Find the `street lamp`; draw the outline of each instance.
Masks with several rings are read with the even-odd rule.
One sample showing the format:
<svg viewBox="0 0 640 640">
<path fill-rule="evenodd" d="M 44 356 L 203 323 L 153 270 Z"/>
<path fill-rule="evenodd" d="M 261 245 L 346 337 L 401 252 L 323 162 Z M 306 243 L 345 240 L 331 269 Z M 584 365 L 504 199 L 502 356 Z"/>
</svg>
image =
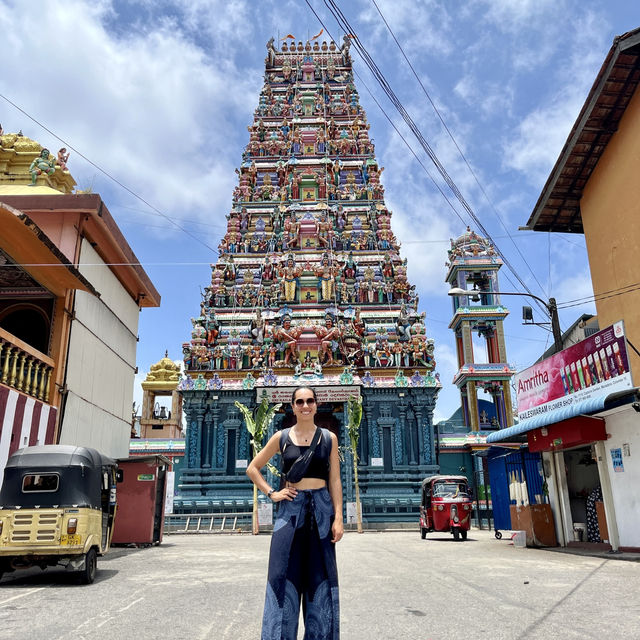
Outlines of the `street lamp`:
<svg viewBox="0 0 640 640">
<path fill-rule="evenodd" d="M 563 349 L 562 336 L 559 322 L 557 306 L 555 298 L 549 298 L 548 302 L 541 298 L 532 294 L 527 293 L 492 291 L 481 291 L 477 289 L 468 291 L 458 287 L 454 287 L 448 291 L 448 295 L 456 297 L 469 296 L 477 296 L 482 293 L 486 294 L 499 295 L 528 296 L 542 303 L 547 310 L 551 321 L 551 328 L 554 339 L 555 354 Z"/>
</svg>

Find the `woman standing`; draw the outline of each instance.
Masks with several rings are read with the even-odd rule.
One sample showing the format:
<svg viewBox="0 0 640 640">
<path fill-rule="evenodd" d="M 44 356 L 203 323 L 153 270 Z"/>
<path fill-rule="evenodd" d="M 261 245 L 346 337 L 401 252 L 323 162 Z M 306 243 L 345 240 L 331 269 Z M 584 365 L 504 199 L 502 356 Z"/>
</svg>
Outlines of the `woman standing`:
<svg viewBox="0 0 640 640">
<path fill-rule="evenodd" d="M 267 588 L 261 640 L 296 640 L 300 607 L 302 601 L 306 640 L 339 640 L 339 600 L 335 544 L 343 537 L 342 500 L 337 437 L 327 430 L 318 428 L 314 421 L 317 410 L 316 392 L 308 387 L 300 387 L 292 395 L 292 406 L 296 421 L 293 427 L 276 433 L 248 466 L 247 475 L 273 502 L 280 503 L 271 541 Z M 282 472 L 290 476 L 286 486 L 278 491 L 270 487 L 260 471 L 277 452 L 282 453 Z M 313 455 L 309 457 L 310 448 L 315 445 Z M 302 478 L 298 477 L 304 467 Z"/>
</svg>

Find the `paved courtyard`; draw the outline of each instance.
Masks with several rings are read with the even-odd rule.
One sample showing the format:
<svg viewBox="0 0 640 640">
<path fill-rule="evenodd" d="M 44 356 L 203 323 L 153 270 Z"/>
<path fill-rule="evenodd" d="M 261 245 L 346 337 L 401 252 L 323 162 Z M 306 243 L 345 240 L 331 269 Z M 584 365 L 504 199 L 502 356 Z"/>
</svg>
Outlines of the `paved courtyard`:
<svg viewBox="0 0 640 640">
<path fill-rule="evenodd" d="M 342 611 L 341 634 L 342 640 L 399 639 L 435 640 L 469 638 L 513 639 L 600 638 L 613 634 L 617 637 L 640 638 L 640 563 L 513 547 L 507 539 L 498 542 L 489 531 L 471 531 L 469 541 L 456 543 L 449 537 L 432 534 L 423 542 L 417 532 L 407 531 L 348 533 L 338 547 Z M 64 570 L 33 570 L 5 575 L 0 584 L 0 637 L 15 640 L 93 639 L 128 640 L 174 639 L 259 640 L 269 541 L 269 535 L 232 534 L 228 535 L 168 535 L 160 546 L 143 549 L 115 549 L 99 561 L 99 574 L 93 586 L 78 586 Z"/>
</svg>

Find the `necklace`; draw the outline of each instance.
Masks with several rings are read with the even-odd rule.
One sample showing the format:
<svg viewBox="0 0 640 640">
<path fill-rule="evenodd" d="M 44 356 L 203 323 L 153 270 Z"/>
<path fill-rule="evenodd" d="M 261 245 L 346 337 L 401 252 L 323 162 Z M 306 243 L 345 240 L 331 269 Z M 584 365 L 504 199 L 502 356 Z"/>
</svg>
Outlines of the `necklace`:
<svg viewBox="0 0 640 640">
<path fill-rule="evenodd" d="M 296 440 L 304 440 L 304 443 L 308 443 L 309 441 L 309 437 L 304 437 L 296 431 Z M 315 430 L 314 428 L 314 432 L 315 434 Z M 299 436 L 301 437 L 298 437 Z"/>
</svg>

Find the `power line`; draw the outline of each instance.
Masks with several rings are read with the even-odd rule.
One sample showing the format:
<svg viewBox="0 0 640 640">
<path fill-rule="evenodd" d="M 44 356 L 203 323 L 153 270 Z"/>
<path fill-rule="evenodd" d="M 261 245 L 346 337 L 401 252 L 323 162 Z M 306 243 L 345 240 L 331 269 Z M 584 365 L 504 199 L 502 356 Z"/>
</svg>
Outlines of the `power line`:
<svg viewBox="0 0 640 640">
<path fill-rule="evenodd" d="M 211 251 L 218 255 L 218 250 L 211 247 L 200 238 L 189 231 L 180 225 L 174 220 L 135 192 L 90 159 L 35 118 L 0 92 L 0 97 L 59 141 L 67 148 L 71 150 L 99 171 L 109 179 L 133 196 L 184 233 L 204 246 Z"/>
<path fill-rule="evenodd" d="M 583 301 L 588 302 L 598 299 L 603 296 L 608 296 L 608 294 L 618 294 L 619 292 L 623 292 L 632 291 L 640 288 L 640 282 L 610 290 L 601 292 L 596 294 L 566 301 L 559 304 L 565 305 L 570 303 L 579 302 Z"/>
<path fill-rule="evenodd" d="M 499 213 L 480 182 L 476 174 L 446 123 L 437 107 L 418 75 L 383 14 L 375 0 L 371 0 L 408 65 L 423 91 L 445 130 L 449 136 L 485 198 L 516 249 L 521 258 L 526 265 L 541 290 L 544 291 L 543 287 L 520 249 L 516 244 L 513 238 Z"/>
<path fill-rule="evenodd" d="M 431 244 L 436 243 L 440 244 L 445 243 L 449 243 L 450 239 L 445 240 L 403 240 L 403 244 Z M 530 233 L 525 233 L 518 236 L 518 240 L 522 236 L 535 235 L 535 231 Z M 510 236 L 494 236 L 494 240 L 495 238 L 504 239 Z"/>
<path fill-rule="evenodd" d="M 498 254 L 524 290 L 531 296 L 535 297 L 527 285 L 510 262 L 502 252 L 463 196 L 459 189 L 440 161 L 438 157 L 425 138 L 394 92 L 386 79 L 373 59 L 359 39 L 353 28 L 340 9 L 333 0 L 323 0 L 326 6 L 345 33 L 349 33 L 356 50 L 374 76 L 389 99 L 396 108 L 432 162 L 436 167 L 442 178 L 475 224 L 487 238 L 492 241 Z M 310 4 L 309 0 L 305 1 L 321 24 L 327 31 L 331 35 L 328 29 Z M 548 311 L 543 303 L 536 301 L 542 312 L 548 315 Z"/>
<path fill-rule="evenodd" d="M 203 221 L 190 218 L 180 218 L 181 221 L 186 223 L 205 226 L 215 228 L 221 228 L 226 230 L 226 225 L 218 224 L 214 222 Z M 123 210 L 130 211 L 144 215 L 153 216 L 158 216 L 158 214 L 153 211 L 149 211 L 123 205 L 118 205 L 118 208 Z M 521 235 L 534 235 L 536 232 L 529 232 Z M 176 219 L 175 217 L 171 217 L 172 221 Z"/>
<path fill-rule="evenodd" d="M 357 70 L 353 69 L 354 75 L 358 78 L 360 85 L 364 87 L 369 95 L 416 160 L 425 173 L 450 207 L 453 212 L 460 220 L 464 226 L 468 225 L 441 187 L 429 171 L 423 162 L 405 137 L 400 131 L 395 123 L 387 113 Z M 308 0 L 305 0 L 306 4 L 332 40 L 336 40 Z M 514 289 L 517 289 L 517 284 L 516 286 L 506 273 L 504 277 Z M 547 313 L 546 307 L 539 305 L 543 312 Z"/>
<path fill-rule="evenodd" d="M 600 301 L 620 296 L 638 290 L 640 290 L 640 286 L 634 286 L 634 287 L 625 289 L 609 295 L 604 295 L 592 296 L 591 299 L 587 299 L 575 302 L 572 304 L 568 303 L 558 307 L 560 309 L 564 309 Z"/>
</svg>

